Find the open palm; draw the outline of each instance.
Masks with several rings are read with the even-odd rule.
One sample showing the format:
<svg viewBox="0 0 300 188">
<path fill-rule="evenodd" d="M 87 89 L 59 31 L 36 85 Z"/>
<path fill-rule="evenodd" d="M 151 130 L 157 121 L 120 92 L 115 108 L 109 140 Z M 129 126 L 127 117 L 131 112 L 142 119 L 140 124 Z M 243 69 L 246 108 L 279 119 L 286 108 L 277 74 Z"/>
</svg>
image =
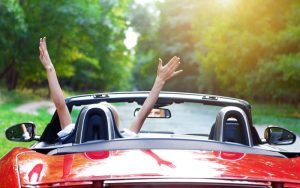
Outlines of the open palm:
<svg viewBox="0 0 300 188">
<path fill-rule="evenodd" d="M 40 60 L 45 68 L 48 68 L 52 64 L 47 50 L 46 41 L 46 37 L 42 37 L 44 38 L 40 38 L 39 47 L 40 54 L 39 56 Z"/>
</svg>

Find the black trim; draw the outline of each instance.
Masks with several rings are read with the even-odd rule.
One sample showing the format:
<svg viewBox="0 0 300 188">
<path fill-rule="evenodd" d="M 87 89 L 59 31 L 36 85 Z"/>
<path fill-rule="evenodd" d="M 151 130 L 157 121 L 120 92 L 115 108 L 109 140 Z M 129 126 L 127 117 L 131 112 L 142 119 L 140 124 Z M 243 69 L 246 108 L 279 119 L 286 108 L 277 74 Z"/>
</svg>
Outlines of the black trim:
<svg viewBox="0 0 300 188">
<path fill-rule="evenodd" d="M 164 103 L 169 104 L 173 103 L 190 102 L 200 103 L 208 105 L 224 106 L 235 106 L 240 108 L 246 113 L 247 119 L 249 123 L 250 130 L 252 130 L 253 125 L 251 113 L 251 105 L 246 101 L 240 99 L 221 96 L 204 94 L 193 93 L 175 92 L 171 92 L 161 91 L 159 97 L 156 104 Z M 101 93 L 80 95 L 71 97 L 64 99 L 67 105 L 70 112 L 73 106 L 77 106 L 86 105 L 97 103 L 104 101 L 111 102 L 136 102 L 142 105 L 149 94 L 149 91 L 140 91 L 136 92 L 121 92 Z M 56 133 L 60 131 L 60 126 L 57 114 L 55 113 L 50 123 L 46 127 L 39 141 L 50 143 L 55 143 L 57 137 Z M 252 131 L 251 132 L 254 145 L 258 145 L 262 142 L 256 132 Z"/>
<path fill-rule="evenodd" d="M 57 132 L 58 133 L 61 129 L 59 119 L 57 113 L 58 112 L 55 112 L 51 120 L 44 130 L 40 138 L 39 142 L 45 142 L 51 144 L 56 142 L 58 138 Z"/>
</svg>

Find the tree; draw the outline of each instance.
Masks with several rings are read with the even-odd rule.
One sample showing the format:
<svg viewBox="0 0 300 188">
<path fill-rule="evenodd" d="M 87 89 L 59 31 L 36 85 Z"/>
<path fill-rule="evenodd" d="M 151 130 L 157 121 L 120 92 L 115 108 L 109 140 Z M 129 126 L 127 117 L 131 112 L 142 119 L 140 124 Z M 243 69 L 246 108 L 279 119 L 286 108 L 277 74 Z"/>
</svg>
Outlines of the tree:
<svg viewBox="0 0 300 188">
<path fill-rule="evenodd" d="M 138 87 L 140 89 L 148 89 L 153 81 L 153 73 L 156 69 L 156 63 L 159 57 L 166 61 L 175 55 L 179 56 L 182 62 L 181 67 L 184 71 L 175 79 L 171 81 L 165 88 L 166 90 L 181 91 L 197 91 L 197 86 L 188 83 L 197 83 L 198 65 L 196 62 L 196 57 L 194 51 L 193 30 L 192 16 L 190 11 L 182 11 L 183 7 L 187 10 L 193 9 L 193 5 L 198 1 L 193 0 L 188 3 L 186 1 L 174 0 L 167 0 L 167 1 L 154 4 L 139 5 L 135 5 L 132 14 L 131 24 L 140 35 L 135 55 L 137 61 L 137 68 L 141 74 L 135 74 L 135 77 L 140 81 Z"/>
<path fill-rule="evenodd" d="M 14 84 L 8 82 L 12 89 L 16 87 L 38 87 L 46 83 L 45 72 L 38 61 L 38 39 L 46 35 L 48 39 L 48 48 L 53 62 L 56 68 L 57 73 L 63 85 L 77 90 L 121 90 L 129 87 L 129 81 L 131 77 L 131 70 L 132 66 L 131 57 L 123 43 L 125 36 L 124 32 L 127 28 L 125 15 L 129 1 L 88 0 L 86 1 L 77 0 L 71 1 L 36 1 L 24 1 L 4 1 L 1 5 L 2 10 L 0 18 L 7 24 L 1 25 L 6 29 L 1 29 L 0 35 L 4 35 L 3 39 L 7 39 L 4 43 L 3 48 L 8 49 L 2 53 L 7 58 L 3 60 L 3 64 L 9 62 L 16 75 Z M 9 78 L 5 66 L 1 66 L 2 73 Z M 11 57 L 10 53 L 18 53 Z M 9 13 L 10 17 L 4 16 Z M 7 30 L 12 33 L 6 34 Z M 16 23 L 15 26 L 9 23 Z M 12 30 L 8 27 L 14 27 Z"/>
<path fill-rule="evenodd" d="M 299 64 L 299 33 L 300 29 L 298 20 L 300 3 L 296 1 L 287 1 L 283 0 L 274 2 L 270 0 L 262 1 L 245 1 L 237 0 L 232 2 L 232 7 L 224 7 L 216 1 L 212 1 L 206 5 L 211 8 L 204 7 L 197 17 L 208 19 L 204 22 L 196 22 L 198 31 L 206 26 L 205 32 L 195 32 L 195 37 L 199 44 L 203 46 L 204 50 L 198 52 L 198 58 L 203 71 L 199 78 L 203 86 L 204 90 L 221 94 L 265 101 L 270 100 L 284 101 L 289 102 L 294 101 L 299 102 L 300 94 L 297 85 L 299 85 L 299 80 L 296 75 L 300 73 Z"/>
<path fill-rule="evenodd" d="M 23 42 L 26 36 L 27 32 L 27 25 L 25 19 L 24 13 L 20 5 L 17 0 L 4 0 L 0 2 L 0 61 L 0 79 L 5 81 L 6 85 L 7 85 L 8 89 L 13 89 L 17 85 L 18 75 L 17 63 L 20 61 L 23 54 L 22 51 L 16 50 L 23 47 L 24 47 Z"/>
<path fill-rule="evenodd" d="M 139 42 L 136 49 L 136 56 L 139 61 L 137 65 L 143 74 L 139 78 L 143 80 L 138 88 L 144 88 L 149 85 L 148 80 L 153 79 L 150 74 L 154 69 L 153 63 L 154 57 L 159 56 L 166 59 L 175 54 L 182 58 L 183 74 L 168 85 L 167 89 L 209 93 L 262 101 L 270 101 L 299 102 L 300 95 L 299 90 L 299 44 L 300 37 L 299 10 L 300 2 L 281 0 L 275 2 L 271 0 L 260 1 L 256 0 L 252 1 L 234 0 L 224 2 L 217 0 L 204 1 L 192 0 L 187 1 L 167 0 L 156 4 L 158 24 L 152 24 L 151 11 L 148 5 L 133 11 L 136 18 L 131 25 L 140 33 Z M 135 20 L 141 17 L 140 22 Z M 150 23 L 148 27 L 145 23 Z"/>
<path fill-rule="evenodd" d="M 149 90 L 153 83 L 156 75 L 154 74 L 156 71 L 159 54 L 157 47 L 159 46 L 159 42 L 156 37 L 158 28 L 158 17 L 156 8 L 153 3 L 146 4 L 144 5 L 133 2 L 128 12 L 127 17 L 130 27 L 134 28 L 134 31 L 138 33 L 138 43 L 134 49 L 134 62 L 133 77 L 134 77 L 132 85 L 139 90 Z"/>
</svg>

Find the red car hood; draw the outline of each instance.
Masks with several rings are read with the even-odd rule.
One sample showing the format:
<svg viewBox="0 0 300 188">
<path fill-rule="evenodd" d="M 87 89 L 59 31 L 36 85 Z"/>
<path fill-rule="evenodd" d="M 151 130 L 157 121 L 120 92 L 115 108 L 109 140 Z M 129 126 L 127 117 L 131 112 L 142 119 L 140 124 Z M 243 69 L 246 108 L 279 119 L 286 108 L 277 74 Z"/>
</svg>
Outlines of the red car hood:
<svg viewBox="0 0 300 188">
<path fill-rule="evenodd" d="M 291 185 L 300 187 L 300 157 L 292 159 L 250 154 L 210 151 L 172 150 L 118 150 L 116 151 L 106 151 L 49 156 L 32 151 L 25 152 L 18 155 L 18 168 L 21 181 L 21 185 L 26 186 L 39 185 L 54 186 L 58 184 L 68 183 L 88 182 L 104 180 L 121 180 L 144 179 L 186 179 L 195 180 L 199 179 L 222 180 L 236 180 L 248 182 L 265 182 L 270 184 L 270 182 L 287 182 L 292 183 Z"/>
</svg>

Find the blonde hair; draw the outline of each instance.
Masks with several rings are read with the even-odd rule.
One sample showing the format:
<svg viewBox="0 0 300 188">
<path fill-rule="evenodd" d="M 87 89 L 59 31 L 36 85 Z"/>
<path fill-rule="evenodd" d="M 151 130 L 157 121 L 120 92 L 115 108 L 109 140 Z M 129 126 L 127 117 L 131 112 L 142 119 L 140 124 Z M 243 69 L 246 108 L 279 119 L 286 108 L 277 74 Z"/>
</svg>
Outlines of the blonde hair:
<svg viewBox="0 0 300 188">
<path fill-rule="evenodd" d="M 106 102 L 101 102 L 100 104 L 105 106 L 111 109 L 113 113 L 114 118 L 116 123 L 116 125 L 119 129 L 120 124 L 120 120 L 119 115 L 117 108 L 110 103 Z"/>
</svg>

